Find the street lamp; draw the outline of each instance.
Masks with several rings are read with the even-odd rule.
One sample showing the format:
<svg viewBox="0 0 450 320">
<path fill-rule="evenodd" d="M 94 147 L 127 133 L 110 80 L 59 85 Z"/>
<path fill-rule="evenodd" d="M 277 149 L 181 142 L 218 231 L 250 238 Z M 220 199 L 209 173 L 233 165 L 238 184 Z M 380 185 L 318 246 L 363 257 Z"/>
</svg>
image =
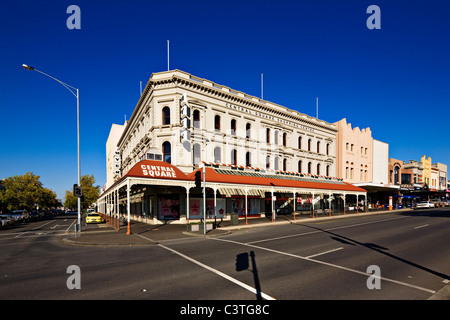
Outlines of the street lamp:
<svg viewBox="0 0 450 320">
<path fill-rule="evenodd" d="M 43 72 L 25 64 L 21 65 L 25 70 L 34 71 L 38 72 L 56 81 L 62 85 L 72 93 L 76 97 L 77 101 L 77 155 L 78 175 L 78 186 L 81 186 L 81 182 L 80 161 L 80 137 L 79 114 L 79 89 L 78 89 L 67 84 Z M 78 226 L 78 230 L 81 231 L 81 199 L 82 198 L 78 197 L 78 220 L 77 222 Z"/>
</svg>

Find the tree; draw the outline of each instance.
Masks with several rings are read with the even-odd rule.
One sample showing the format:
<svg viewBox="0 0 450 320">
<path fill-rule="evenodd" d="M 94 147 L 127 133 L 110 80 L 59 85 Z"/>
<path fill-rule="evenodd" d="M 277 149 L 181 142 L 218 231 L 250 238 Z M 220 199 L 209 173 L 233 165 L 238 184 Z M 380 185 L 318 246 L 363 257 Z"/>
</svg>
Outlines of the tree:
<svg viewBox="0 0 450 320">
<path fill-rule="evenodd" d="M 4 189 L 0 190 L 0 200 L 9 210 L 24 209 L 32 210 L 37 206 L 42 209 L 56 206 L 58 202 L 56 198 L 56 194 L 51 190 L 43 187 L 42 183 L 39 180 L 40 176 L 35 175 L 31 172 L 27 172 L 25 175 L 17 175 L 4 179 L 2 182 Z"/>
<path fill-rule="evenodd" d="M 87 208 L 93 204 L 97 199 L 100 193 L 100 186 L 94 186 L 96 181 L 93 175 L 83 175 L 81 178 L 81 184 L 83 192 L 83 195 L 81 203 L 82 208 Z M 66 190 L 66 193 L 64 205 L 67 208 L 73 208 L 71 209 L 77 208 L 77 198 L 73 194 L 73 190 Z"/>
</svg>

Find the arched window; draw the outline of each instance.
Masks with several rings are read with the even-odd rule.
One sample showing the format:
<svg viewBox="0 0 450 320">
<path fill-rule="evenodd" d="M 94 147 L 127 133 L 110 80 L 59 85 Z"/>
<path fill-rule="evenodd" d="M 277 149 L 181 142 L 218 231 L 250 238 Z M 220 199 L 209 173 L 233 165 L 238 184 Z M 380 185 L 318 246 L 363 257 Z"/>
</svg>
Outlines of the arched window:
<svg viewBox="0 0 450 320">
<path fill-rule="evenodd" d="M 252 153 L 248 152 L 246 154 L 246 166 L 251 166 L 251 154 Z"/>
<path fill-rule="evenodd" d="M 312 140 L 310 139 L 308 139 L 308 151 L 311 151 L 311 146 Z"/>
<path fill-rule="evenodd" d="M 231 121 L 231 135 L 235 136 L 236 134 L 236 121 L 237 120 L 233 119 Z"/>
<path fill-rule="evenodd" d="M 330 165 L 327 165 L 326 168 L 326 176 L 330 176 Z"/>
<path fill-rule="evenodd" d="M 250 134 L 251 130 L 251 125 L 252 124 L 248 123 L 246 125 L 246 138 L 251 138 L 251 132 Z"/>
<path fill-rule="evenodd" d="M 283 146 L 285 146 L 286 148 L 287 144 L 287 133 L 283 133 L 282 139 L 283 141 L 282 140 Z"/>
<path fill-rule="evenodd" d="M 276 157 L 278 156 L 274 157 L 274 170 L 278 170 L 279 169 L 278 166 L 278 157 Z"/>
<path fill-rule="evenodd" d="M 287 171 L 287 159 L 283 159 L 283 171 Z"/>
<path fill-rule="evenodd" d="M 221 116 L 217 115 L 215 117 L 214 125 L 215 131 L 220 131 L 221 127 L 220 121 L 221 121 L 220 117 Z"/>
<path fill-rule="evenodd" d="M 269 143 L 270 143 L 270 128 L 267 128 L 266 131 L 266 142 Z"/>
<path fill-rule="evenodd" d="M 312 170 L 312 163 L 310 162 L 308 162 L 308 174 L 309 174 L 313 173 L 311 172 Z"/>
<path fill-rule="evenodd" d="M 317 144 L 317 153 L 320 153 L 320 141 L 318 141 Z"/>
<path fill-rule="evenodd" d="M 193 127 L 196 128 L 200 128 L 200 111 L 198 110 L 194 110 L 193 113 Z"/>
<path fill-rule="evenodd" d="M 232 149 L 234 150 L 231 150 L 231 164 L 233 165 L 237 165 L 237 153 L 236 149 Z"/>
<path fill-rule="evenodd" d="M 302 138 L 300 135 L 298 138 L 298 149 L 301 149 L 302 147 Z"/>
<path fill-rule="evenodd" d="M 298 163 L 298 172 L 301 173 L 302 173 L 302 160 L 299 160 Z"/>
<path fill-rule="evenodd" d="M 170 108 L 166 106 L 162 110 L 162 124 L 165 125 L 170 125 Z"/>
<path fill-rule="evenodd" d="M 278 142 L 278 130 L 275 130 L 274 133 L 274 144 L 276 144 L 277 146 Z"/>
<path fill-rule="evenodd" d="M 219 163 L 221 162 L 221 148 L 219 147 L 215 147 L 214 150 L 214 162 Z"/>
<path fill-rule="evenodd" d="M 322 174 L 320 172 L 321 168 L 321 165 L 319 164 L 317 164 L 317 175 L 318 175 Z"/>
<path fill-rule="evenodd" d="M 330 149 L 330 144 L 326 144 L 326 155 L 329 155 Z"/>
<path fill-rule="evenodd" d="M 197 143 L 193 145 L 193 164 L 194 166 L 198 166 L 201 160 L 201 155 L 200 144 Z"/>
<path fill-rule="evenodd" d="M 167 141 L 162 144 L 163 154 L 163 161 L 169 163 L 171 163 L 171 144 Z"/>
<path fill-rule="evenodd" d="M 270 167 L 270 156 L 266 156 L 266 169 L 269 169 Z"/>
</svg>

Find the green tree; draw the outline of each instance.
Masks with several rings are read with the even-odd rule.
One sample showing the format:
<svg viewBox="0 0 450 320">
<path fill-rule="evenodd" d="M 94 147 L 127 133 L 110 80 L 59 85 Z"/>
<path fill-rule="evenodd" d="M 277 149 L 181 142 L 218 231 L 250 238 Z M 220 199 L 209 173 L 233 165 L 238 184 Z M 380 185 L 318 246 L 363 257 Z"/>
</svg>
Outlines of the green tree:
<svg viewBox="0 0 450 320">
<path fill-rule="evenodd" d="M 93 175 L 83 175 L 81 178 L 81 184 L 83 192 L 83 195 L 81 203 L 82 208 L 87 208 L 93 204 L 97 199 L 100 193 L 100 186 L 95 186 L 96 181 Z M 73 194 L 73 190 L 66 190 L 66 193 L 64 207 L 73 209 L 77 208 L 77 198 Z"/>
<path fill-rule="evenodd" d="M 43 187 L 42 182 L 39 181 L 40 176 L 35 175 L 31 172 L 28 172 L 23 175 L 17 175 L 4 179 L 2 182 L 4 189 L 0 191 L 0 200 L 9 210 L 24 209 L 33 210 L 37 204 L 41 209 L 55 207 L 57 204 L 56 194 L 52 190 Z"/>
</svg>

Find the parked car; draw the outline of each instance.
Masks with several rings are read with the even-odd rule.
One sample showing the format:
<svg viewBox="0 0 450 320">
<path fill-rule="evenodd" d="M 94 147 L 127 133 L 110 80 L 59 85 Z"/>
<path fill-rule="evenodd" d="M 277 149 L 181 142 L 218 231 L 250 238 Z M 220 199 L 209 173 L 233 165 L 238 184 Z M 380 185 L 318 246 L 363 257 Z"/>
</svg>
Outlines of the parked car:
<svg viewBox="0 0 450 320">
<path fill-rule="evenodd" d="M 3 227 L 1 228 L 8 227 L 14 224 L 14 220 L 11 218 L 6 214 L 2 214 L 1 216 L 0 214 L 1 224 L 0 226 Z"/>
<path fill-rule="evenodd" d="M 428 201 L 421 201 L 416 203 L 415 208 L 419 209 L 420 208 L 430 208 L 434 207 L 434 204 Z"/>
<path fill-rule="evenodd" d="M 86 216 L 86 224 L 91 223 L 102 223 L 103 221 L 102 217 L 97 213 L 88 213 Z"/>
<path fill-rule="evenodd" d="M 30 216 L 30 215 L 27 210 L 13 210 L 9 215 L 17 222 L 24 222 L 29 220 Z"/>
</svg>

